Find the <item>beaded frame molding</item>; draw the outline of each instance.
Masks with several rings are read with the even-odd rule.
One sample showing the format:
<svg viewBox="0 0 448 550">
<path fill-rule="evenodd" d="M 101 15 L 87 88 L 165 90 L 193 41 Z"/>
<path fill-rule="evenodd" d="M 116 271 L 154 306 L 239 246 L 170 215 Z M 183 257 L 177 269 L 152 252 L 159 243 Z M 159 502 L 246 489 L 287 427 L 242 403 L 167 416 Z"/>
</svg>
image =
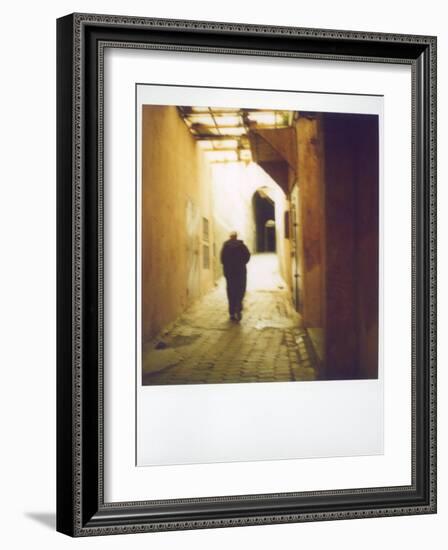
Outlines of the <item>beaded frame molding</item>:
<svg viewBox="0 0 448 550">
<path fill-rule="evenodd" d="M 57 254 L 58 329 L 57 340 L 57 530 L 71 536 L 82 536 L 342 519 L 436 513 L 436 37 L 193 21 L 85 14 L 73 14 L 57 20 Z M 412 485 L 361 489 L 191 498 L 173 500 L 108 503 L 104 501 L 103 472 L 103 317 L 103 56 L 105 47 L 137 48 L 228 54 L 405 64 L 410 65 L 412 73 L 412 264 Z"/>
</svg>

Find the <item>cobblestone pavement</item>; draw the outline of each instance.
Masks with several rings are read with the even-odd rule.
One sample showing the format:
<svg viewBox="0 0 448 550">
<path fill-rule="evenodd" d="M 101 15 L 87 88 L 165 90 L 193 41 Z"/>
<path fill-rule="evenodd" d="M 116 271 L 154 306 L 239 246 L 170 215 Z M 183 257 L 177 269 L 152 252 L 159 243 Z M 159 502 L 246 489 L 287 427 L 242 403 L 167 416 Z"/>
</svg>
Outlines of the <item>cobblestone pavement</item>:
<svg viewBox="0 0 448 550">
<path fill-rule="evenodd" d="M 287 381 L 302 380 L 313 380 L 317 378 L 317 360 L 307 332 L 300 326 L 300 317 L 292 306 L 289 292 L 278 272 L 276 254 L 254 254 L 248 265 L 248 286 L 244 302 L 243 319 L 240 323 L 229 320 L 224 278 L 214 289 L 184 312 L 178 319 L 143 350 L 143 385 L 151 385 Z"/>
</svg>

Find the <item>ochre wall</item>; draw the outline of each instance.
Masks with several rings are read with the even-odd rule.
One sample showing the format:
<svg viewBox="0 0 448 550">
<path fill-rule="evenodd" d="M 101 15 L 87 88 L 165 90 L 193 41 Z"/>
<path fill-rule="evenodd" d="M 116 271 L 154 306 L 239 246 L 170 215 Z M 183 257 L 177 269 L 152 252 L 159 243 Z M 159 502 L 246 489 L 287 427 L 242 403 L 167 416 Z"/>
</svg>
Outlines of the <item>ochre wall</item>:
<svg viewBox="0 0 448 550">
<path fill-rule="evenodd" d="M 174 106 L 156 106 L 144 105 L 142 117 L 142 309 L 142 339 L 144 343 L 153 338 L 167 324 L 175 320 L 186 307 L 213 285 L 213 223 L 211 211 L 210 169 L 198 147 Z M 210 269 L 203 269 L 203 241 L 202 236 L 203 216 L 209 220 Z"/>
<path fill-rule="evenodd" d="M 323 327 L 323 306 L 324 288 L 323 284 L 324 248 L 323 238 L 324 228 L 324 202 L 322 156 L 322 147 L 319 117 L 300 116 L 296 122 L 296 128 L 298 156 L 297 180 L 298 188 L 298 204 L 296 204 L 299 242 L 298 251 L 299 275 L 299 288 L 301 312 L 305 325 L 309 327 Z"/>
</svg>

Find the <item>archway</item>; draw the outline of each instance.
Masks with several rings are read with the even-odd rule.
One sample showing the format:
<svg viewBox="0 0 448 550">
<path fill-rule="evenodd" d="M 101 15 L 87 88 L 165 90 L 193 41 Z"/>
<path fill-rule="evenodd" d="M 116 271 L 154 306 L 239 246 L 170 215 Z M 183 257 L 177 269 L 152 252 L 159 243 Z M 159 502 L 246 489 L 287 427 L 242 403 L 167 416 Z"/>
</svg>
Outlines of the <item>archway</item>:
<svg viewBox="0 0 448 550">
<path fill-rule="evenodd" d="M 264 243 L 265 251 L 270 252 L 276 252 L 276 236 L 275 221 L 272 219 L 268 219 L 265 224 L 265 236 Z"/>
<path fill-rule="evenodd" d="M 275 207 L 274 202 L 264 188 L 259 188 L 254 194 L 252 198 L 253 215 L 254 219 L 256 252 L 276 252 L 276 239 L 275 216 Z"/>
</svg>

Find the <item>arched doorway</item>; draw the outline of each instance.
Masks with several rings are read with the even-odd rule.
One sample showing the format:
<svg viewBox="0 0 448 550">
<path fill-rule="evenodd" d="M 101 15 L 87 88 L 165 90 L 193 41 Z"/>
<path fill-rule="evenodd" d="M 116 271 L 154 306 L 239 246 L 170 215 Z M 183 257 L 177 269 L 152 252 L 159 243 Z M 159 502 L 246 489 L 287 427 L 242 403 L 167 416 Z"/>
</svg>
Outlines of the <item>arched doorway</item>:
<svg viewBox="0 0 448 550">
<path fill-rule="evenodd" d="M 255 231 L 255 240 L 256 252 L 275 252 L 276 250 L 275 212 L 275 206 L 273 201 L 264 188 L 259 188 L 254 194 L 252 200 L 253 211 Z"/>
<path fill-rule="evenodd" d="M 276 252 L 276 242 L 275 223 L 276 222 L 272 219 L 266 221 L 265 225 L 265 229 L 264 248 L 266 252 Z"/>
</svg>

